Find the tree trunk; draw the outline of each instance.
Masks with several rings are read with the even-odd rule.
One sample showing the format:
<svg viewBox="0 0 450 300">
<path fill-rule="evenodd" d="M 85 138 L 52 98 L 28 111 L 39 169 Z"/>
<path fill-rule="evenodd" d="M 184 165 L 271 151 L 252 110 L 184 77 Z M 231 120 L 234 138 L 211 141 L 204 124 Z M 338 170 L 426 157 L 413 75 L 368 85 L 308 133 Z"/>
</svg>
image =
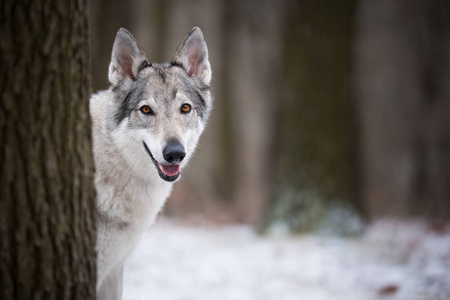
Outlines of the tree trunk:
<svg viewBox="0 0 450 300">
<path fill-rule="evenodd" d="M 350 233 L 358 229 L 352 228 L 347 217 L 335 221 L 340 223 L 327 224 L 336 210 L 352 214 L 358 205 L 356 169 L 357 161 L 356 150 L 355 105 L 351 93 L 351 45 L 355 0 L 340 1 L 326 0 L 322 1 L 304 0 L 302 1 L 288 1 L 287 14 L 285 18 L 285 42 L 284 63 L 286 70 L 284 90 L 286 100 L 282 108 L 282 115 L 279 126 L 279 146 L 276 156 L 276 186 L 271 209 L 268 213 L 269 222 L 287 222 L 289 228 L 298 231 L 311 230 L 326 226 L 330 229 Z"/>
<path fill-rule="evenodd" d="M 90 0 L 88 4 L 89 8 L 89 14 L 90 24 L 94 24 L 90 28 L 90 48 L 92 60 L 92 84 L 95 91 L 107 89 L 109 85 L 108 78 L 108 69 L 111 58 L 111 51 L 115 36 L 120 26 L 130 30 L 136 19 L 133 10 L 138 2 L 143 5 L 149 1 L 132 0 L 124 1 Z M 150 18 L 150 13 L 148 12 L 148 18 Z M 138 39 L 140 38 L 135 35 Z"/>
<path fill-rule="evenodd" d="M 408 217 L 420 215 L 443 220 L 450 218 L 450 20 L 450 3 L 444 0 L 429 1 L 425 0 L 415 1 L 366 0 L 361 2 L 358 11 L 358 28 L 356 48 L 357 58 L 356 70 L 358 75 L 357 89 L 361 119 L 361 138 L 363 193 L 367 210 L 372 218 L 382 217 L 386 215 Z"/>
<path fill-rule="evenodd" d="M 282 54 L 284 1 L 262 0 L 257 5 L 252 1 L 227 1 L 227 7 L 228 15 L 226 19 L 232 26 L 227 27 L 227 46 L 225 59 L 227 63 L 225 76 L 227 91 L 226 95 L 233 120 L 231 127 L 233 146 L 232 150 L 234 179 L 234 203 L 237 209 L 238 220 L 247 223 L 260 225 L 263 220 L 265 211 L 270 200 L 273 183 L 273 169 L 275 162 L 275 150 L 277 141 L 275 138 L 280 106 L 283 96 L 280 92 L 282 79 Z"/>
<path fill-rule="evenodd" d="M 0 113 L 0 247 L 1 251 L 0 288 L 2 299 L 94 299 L 96 271 L 95 256 L 95 192 L 93 184 L 93 163 L 91 149 L 91 132 L 88 108 L 89 88 L 87 4 L 85 0 L 57 1 L 1 1 L 0 6 L 0 92 L 1 96 Z"/>
</svg>

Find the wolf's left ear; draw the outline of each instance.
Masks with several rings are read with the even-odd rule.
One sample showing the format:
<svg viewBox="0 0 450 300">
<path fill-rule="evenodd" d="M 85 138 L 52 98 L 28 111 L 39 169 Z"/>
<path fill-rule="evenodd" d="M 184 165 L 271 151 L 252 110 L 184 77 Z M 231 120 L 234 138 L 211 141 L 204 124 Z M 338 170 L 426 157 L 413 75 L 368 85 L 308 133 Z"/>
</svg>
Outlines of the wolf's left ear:
<svg viewBox="0 0 450 300">
<path fill-rule="evenodd" d="M 108 78 L 111 83 L 115 85 L 128 80 L 134 80 L 136 79 L 142 65 L 147 63 L 147 58 L 144 52 L 130 32 L 123 28 L 120 28 L 116 35 L 113 47 L 109 69 Z"/>
<path fill-rule="evenodd" d="M 179 47 L 174 56 L 173 63 L 179 64 L 187 71 L 189 76 L 196 78 L 204 85 L 209 86 L 211 81 L 211 69 L 208 56 L 208 50 L 202 32 L 199 27 L 194 27 L 189 33 L 182 44 Z"/>
</svg>

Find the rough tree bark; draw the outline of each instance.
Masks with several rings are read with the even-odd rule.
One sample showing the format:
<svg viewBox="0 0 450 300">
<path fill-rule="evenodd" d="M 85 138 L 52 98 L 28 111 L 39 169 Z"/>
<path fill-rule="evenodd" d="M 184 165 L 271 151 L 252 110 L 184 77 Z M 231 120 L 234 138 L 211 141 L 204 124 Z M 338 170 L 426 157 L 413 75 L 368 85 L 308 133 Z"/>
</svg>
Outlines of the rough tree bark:
<svg viewBox="0 0 450 300">
<path fill-rule="evenodd" d="M 89 87 L 87 4 L 85 0 L 56 1 L 0 1 L 0 4 L 0 177 L 0 293 L 2 299 L 95 299 L 95 239 L 93 170 L 88 105 Z"/>
</svg>

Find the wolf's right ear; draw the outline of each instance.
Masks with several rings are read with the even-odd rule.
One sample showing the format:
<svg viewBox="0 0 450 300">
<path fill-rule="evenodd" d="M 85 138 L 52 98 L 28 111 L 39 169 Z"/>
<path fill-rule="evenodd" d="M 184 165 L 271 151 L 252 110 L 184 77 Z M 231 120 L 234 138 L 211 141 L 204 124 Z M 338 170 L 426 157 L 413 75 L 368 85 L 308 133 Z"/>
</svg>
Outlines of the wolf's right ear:
<svg viewBox="0 0 450 300">
<path fill-rule="evenodd" d="M 123 28 L 120 28 L 116 35 L 113 47 L 109 69 L 108 78 L 111 84 L 116 85 L 124 81 L 135 80 L 143 64 L 148 62 L 146 55 L 136 40 L 130 32 Z"/>
</svg>

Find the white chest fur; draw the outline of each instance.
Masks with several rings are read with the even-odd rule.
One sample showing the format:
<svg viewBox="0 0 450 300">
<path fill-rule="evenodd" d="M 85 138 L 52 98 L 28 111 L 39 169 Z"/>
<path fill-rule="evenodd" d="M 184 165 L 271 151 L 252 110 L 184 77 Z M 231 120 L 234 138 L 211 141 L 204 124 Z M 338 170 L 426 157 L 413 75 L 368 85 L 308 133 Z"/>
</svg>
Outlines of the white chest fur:
<svg viewBox="0 0 450 300">
<path fill-rule="evenodd" d="M 156 177 L 152 180 L 144 180 L 133 175 L 131 170 L 122 159 L 115 159 L 115 163 L 104 161 L 106 165 L 102 165 L 102 160 L 97 160 L 99 163 L 96 175 L 97 205 L 98 219 L 97 249 L 98 285 L 100 286 L 104 279 L 113 268 L 122 263 L 139 241 L 144 231 L 154 220 L 170 193 L 172 185 Z"/>
<path fill-rule="evenodd" d="M 162 182 L 157 186 L 147 183 L 147 185 L 135 179 L 130 181 L 122 188 L 118 190 L 116 185 L 101 183 L 101 180 L 96 184 L 98 196 L 97 202 L 98 218 L 97 250 L 98 284 L 100 286 L 104 279 L 110 272 L 115 267 L 122 264 L 133 248 L 136 246 L 145 230 L 154 220 L 170 193 L 172 184 Z"/>
</svg>

